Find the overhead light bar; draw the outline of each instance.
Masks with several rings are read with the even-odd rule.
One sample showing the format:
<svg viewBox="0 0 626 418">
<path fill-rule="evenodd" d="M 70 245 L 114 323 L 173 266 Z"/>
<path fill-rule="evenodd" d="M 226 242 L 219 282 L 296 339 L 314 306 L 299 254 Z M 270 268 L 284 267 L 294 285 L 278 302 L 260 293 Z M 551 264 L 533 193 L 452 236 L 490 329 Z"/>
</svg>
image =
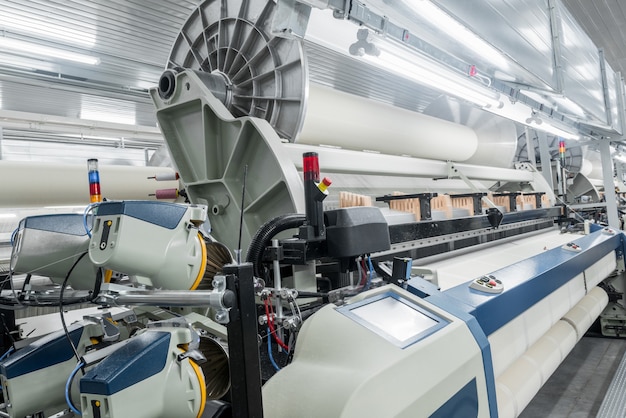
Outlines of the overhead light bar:
<svg viewBox="0 0 626 418">
<path fill-rule="evenodd" d="M 413 53 L 408 49 L 399 48 L 388 42 L 382 42 L 376 46 L 381 50 L 378 56 L 364 55 L 371 63 L 418 83 L 471 102 L 482 107 L 501 107 L 500 94 L 474 82 L 469 76 L 464 76 L 452 70 L 435 63 L 424 57 Z"/>
<path fill-rule="evenodd" d="M 31 43 L 11 38 L 0 37 L 0 48 L 8 49 L 19 52 L 22 54 L 37 55 L 48 57 L 55 58 L 77 62 L 92 65 L 96 65 L 100 63 L 100 59 L 96 57 L 91 56 L 50 47 Z"/>
<path fill-rule="evenodd" d="M 538 129 L 565 139 L 576 140 L 580 140 L 580 135 L 570 132 L 555 126 L 549 123 L 544 121 L 540 118 L 535 115 L 530 116 L 524 123 L 533 128 Z"/>
<path fill-rule="evenodd" d="M 65 27 L 46 22 L 45 20 L 38 20 L 32 17 L 25 17 L 17 14 L 5 15 L 0 11 L 0 28 L 7 29 L 19 33 L 26 33 L 40 36 L 45 39 L 52 39 L 85 47 L 91 47 L 95 45 L 96 39 L 95 29 L 89 28 L 83 26 L 78 29 L 71 27 Z"/>
</svg>

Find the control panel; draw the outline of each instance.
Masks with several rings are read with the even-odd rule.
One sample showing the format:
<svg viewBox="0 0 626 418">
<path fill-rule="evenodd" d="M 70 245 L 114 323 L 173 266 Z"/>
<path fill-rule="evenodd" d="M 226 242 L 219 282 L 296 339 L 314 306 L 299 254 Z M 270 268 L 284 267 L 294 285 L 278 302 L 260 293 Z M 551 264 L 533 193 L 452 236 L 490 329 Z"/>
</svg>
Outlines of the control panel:
<svg viewBox="0 0 626 418">
<path fill-rule="evenodd" d="M 485 275 L 473 280 L 470 284 L 470 288 L 483 292 L 490 293 L 501 293 L 504 288 L 502 282 L 498 279 L 497 279 L 492 275 Z"/>
<path fill-rule="evenodd" d="M 575 252 L 579 252 L 583 249 L 577 244 L 572 242 L 570 242 L 565 244 L 560 248 L 563 248 L 565 250 Z"/>
</svg>

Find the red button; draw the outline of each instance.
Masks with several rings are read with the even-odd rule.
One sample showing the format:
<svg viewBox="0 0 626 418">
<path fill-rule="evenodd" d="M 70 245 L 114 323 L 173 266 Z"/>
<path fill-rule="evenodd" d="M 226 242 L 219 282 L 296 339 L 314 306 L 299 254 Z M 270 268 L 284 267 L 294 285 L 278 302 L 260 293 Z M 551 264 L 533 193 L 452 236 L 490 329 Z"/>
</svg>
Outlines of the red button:
<svg viewBox="0 0 626 418">
<path fill-rule="evenodd" d="M 495 281 L 496 280 L 490 280 L 489 283 L 490 285 L 495 287 L 497 284 Z"/>
</svg>

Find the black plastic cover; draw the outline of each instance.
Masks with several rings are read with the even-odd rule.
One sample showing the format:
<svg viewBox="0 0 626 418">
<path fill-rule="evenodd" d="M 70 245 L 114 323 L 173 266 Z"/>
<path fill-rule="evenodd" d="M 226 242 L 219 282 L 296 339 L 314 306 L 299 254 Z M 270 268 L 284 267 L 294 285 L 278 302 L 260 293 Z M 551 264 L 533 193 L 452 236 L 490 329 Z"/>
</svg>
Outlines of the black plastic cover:
<svg viewBox="0 0 626 418">
<path fill-rule="evenodd" d="M 335 258 L 354 257 L 359 255 L 388 250 L 390 246 L 389 230 L 387 222 L 379 209 L 375 207 L 352 207 L 326 211 L 324 214 L 326 227 L 328 255 Z"/>
</svg>

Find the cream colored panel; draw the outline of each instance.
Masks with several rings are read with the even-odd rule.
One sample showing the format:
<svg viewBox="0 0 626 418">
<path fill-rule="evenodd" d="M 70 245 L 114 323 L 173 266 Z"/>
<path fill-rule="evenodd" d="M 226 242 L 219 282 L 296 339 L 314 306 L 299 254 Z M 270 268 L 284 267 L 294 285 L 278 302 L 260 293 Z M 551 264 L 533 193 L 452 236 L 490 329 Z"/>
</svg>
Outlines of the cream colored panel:
<svg viewBox="0 0 626 418">
<path fill-rule="evenodd" d="M 467 282 L 483 274 L 487 274 L 566 243 L 574 240 L 580 236 L 569 234 L 563 234 L 554 228 L 546 232 L 519 239 L 499 243 L 490 247 L 430 263 L 425 263 L 415 260 L 413 264 L 436 270 L 438 274 L 439 286 L 444 290 Z"/>
</svg>

